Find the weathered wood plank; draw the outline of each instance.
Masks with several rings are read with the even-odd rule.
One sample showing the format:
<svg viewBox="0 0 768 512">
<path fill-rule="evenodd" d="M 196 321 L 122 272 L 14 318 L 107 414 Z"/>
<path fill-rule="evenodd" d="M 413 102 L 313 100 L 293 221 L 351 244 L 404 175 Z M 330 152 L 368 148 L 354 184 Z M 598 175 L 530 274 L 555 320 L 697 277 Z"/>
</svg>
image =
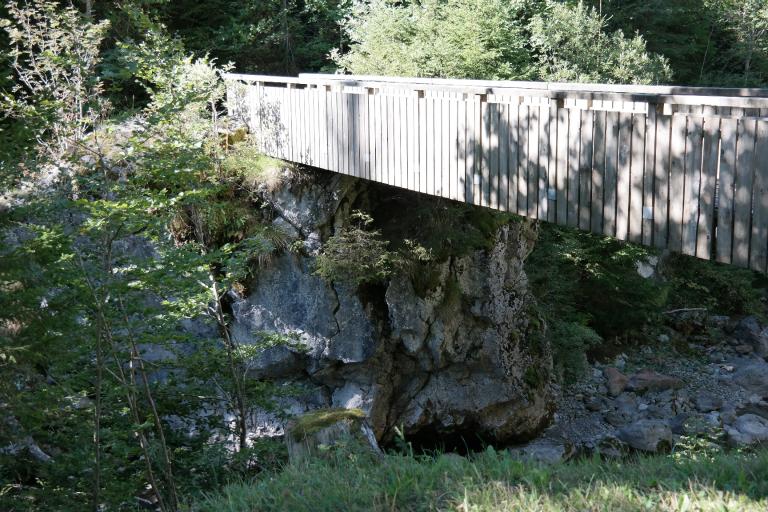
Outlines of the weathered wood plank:
<svg viewBox="0 0 768 512">
<path fill-rule="evenodd" d="M 534 219 L 538 219 L 539 193 L 539 184 L 538 180 L 539 176 L 539 147 L 540 139 L 539 135 L 540 129 L 540 121 L 539 117 L 540 109 L 538 106 L 531 106 L 529 109 L 528 153 L 527 151 L 528 167 L 527 183 L 528 185 L 527 197 L 528 201 L 528 216 Z"/>
<path fill-rule="evenodd" d="M 519 153 L 518 168 L 518 190 L 517 213 L 520 215 L 526 215 L 528 211 L 528 180 L 529 152 L 530 150 L 528 146 L 529 134 L 530 108 L 525 105 L 520 105 L 519 110 L 519 140 L 518 149 Z"/>
<path fill-rule="evenodd" d="M 615 195 L 616 202 L 615 207 L 615 227 L 614 236 L 621 240 L 627 240 L 629 231 L 629 221 L 631 198 L 631 159 L 632 129 L 632 114 L 626 113 L 621 113 L 618 118 L 618 152 L 617 156 L 618 160 Z"/>
<path fill-rule="evenodd" d="M 668 248 L 676 252 L 680 252 L 682 248 L 683 206 L 685 199 L 684 190 L 685 157 L 686 151 L 687 129 L 687 115 L 673 115 L 671 131 L 670 162 L 669 187 L 669 215 Z"/>
<path fill-rule="evenodd" d="M 419 158 L 418 191 L 424 193 L 427 189 L 427 148 L 428 140 L 426 107 L 427 99 L 421 94 L 417 100 L 418 104 L 419 126 Z"/>
<path fill-rule="evenodd" d="M 579 223 L 579 190 L 581 169 L 580 164 L 581 132 L 581 110 L 568 109 L 569 122 L 568 131 L 568 150 L 567 154 L 568 166 L 568 193 L 567 216 L 567 225 L 573 227 L 577 227 Z"/>
<path fill-rule="evenodd" d="M 481 113 L 482 125 L 481 146 L 482 150 L 481 157 L 480 194 L 481 199 L 479 204 L 483 206 L 489 206 L 490 202 L 490 174 L 491 146 L 490 142 L 491 132 L 491 106 L 484 98 L 481 102 Z"/>
<path fill-rule="evenodd" d="M 657 151 L 656 137 L 658 129 L 658 117 L 656 105 L 650 105 L 649 111 L 646 120 L 645 149 L 645 158 L 643 178 L 643 182 L 642 243 L 649 246 L 652 245 L 655 227 L 655 170 Z"/>
<path fill-rule="evenodd" d="M 712 248 L 715 231 L 714 204 L 718 170 L 720 131 L 720 119 L 707 117 L 704 119 L 703 154 L 703 160 L 700 189 L 699 216 L 697 223 L 697 233 L 696 254 L 699 258 L 710 259 L 712 254 Z"/>
<path fill-rule="evenodd" d="M 754 176 L 754 157 L 756 120 L 743 119 L 739 121 L 737 147 L 736 170 L 734 189 L 734 211 L 733 250 L 732 263 L 739 266 L 749 267 L 749 242 L 751 230 L 750 226 L 752 207 L 752 200 Z"/>
<path fill-rule="evenodd" d="M 508 104 L 508 114 L 507 118 L 509 122 L 508 137 L 509 156 L 508 161 L 508 172 L 509 176 L 508 191 L 507 195 L 508 199 L 508 211 L 517 213 L 518 209 L 518 177 L 520 144 L 519 137 L 519 103 Z"/>
<path fill-rule="evenodd" d="M 398 113 L 397 118 L 398 134 L 399 132 L 398 141 L 399 150 L 398 152 L 399 160 L 398 162 L 399 170 L 397 182 L 397 186 L 404 188 L 408 188 L 410 170 L 409 165 L 408 142 L 408 98 L 404 95 L 397 98 Z"/>
<path fill-rule="evenodd" d="M 654 173 L 654 190 L 653 213 L 654 228 L 653 241 L 654 246 L 666 249 L 668 242 L 668 212 L 669 190 L 670 149 L 672 120 L 670 115 L 658 115 L 656 133 L 656 157 Z"/>
<path fill-rule="evenodd" d="M 499 168 L 498 191 L 498 208 L 503 211 L 509 211 L 508 197 L 509 185 L 509 104 L 498 104 L 499 114 L 499 131 L 498 135 L 499 153 Z"/>
<path fill-rule="evenodd" d="M 605 171 L 603 189 L 604 193 L 603 198 L 603 227 L 602 234 L 615 237 L 616 231 L 617 195 L 618 169 L 619 135 L 619 112 L 607 112 L 606 117 Z"/>
<path fill-rule="evenodd" d="M 591 214 L 593 158 L 593 141 L 595 112 L 582 109 L 581 114 L 580 144 L 579 177 L 579 228 L 585 230 L 589 230 L 591 225 L 590 218 Z"/>
<path fill-rule="evenodd" d="M 427 141 L 426 156 L 427 170 L 426 193 L 434 195 L 436 190 L 435 183 L 435 139 L 434 135 L 435 131 L 435 116 L 436 106 L 434 98 L 430 97 L 426 99 L 426 115 L 427 121 L 426 125 Z"/>
<path fill-rule="evenodd" d="M 500 167 L 499 150 L 499 104 L 492 103 L 488 105 L 487 113 L 488 117 L 488 131 L 487 148 L 483 151 L 487 155 L 489 172 L 488 177 L 488 182 L 484 184 L 484 189 L 487 189 L 487 193 L 488 201 L 487 206 L 498 210 L 499 200 L 498 188 Z"/>
<path fill-rule="evenodd" d="M 466 185 L 467 167 L 467 101 L 459 101 L 457 104 L 457 187 L 457 200 L 462 201 L 467 201 L 467 189 Z"/>
<path fill-rule="evenodd" d="M 686 149 L 684 185 L 683 220 L 682 227 L 682 254 L 696 255 L 698 221 L 699 215 L 699 204 L 701 188 L 703 129 L 703 118 L 697 117 L 691 117 L 688 122 Z"/>
<path fill-rule="evenodd" d="M 727 263 L 732 262 L 733 232 L 733 212 L 734 186 L 736 166 L 736 154 L 738 127 L 736 119 L 722 119 L 721 124 L 721 149 L 718 194 L 718 208 L 716 242 L 716 258 L 718 262 Z"/>
<path fill-rule="evenodd" d="M 385 174 L 384 183 L 390 185 L 394 185 L 395 181 L 397 150 L 395 127 L 395 100 L 394 96 L 388 95 L 385 96 L 386 106 L 386 139 L 384 143 L 386 150 L 386 159 L 384 165 L 384 170 Z"/>
<path fill-rule="evenodd" d="M 756 161 L 754 183 L 754 212 L 752 222 L 750 249 L 750 268 L 762 272 L 766 272 L 768 249 L 768 121 L 759 120 L 756 127 L 756 146 L 755 155 Z"/>
<path fill-rule="evenodd" d="M 549 177 L 549 166 L 551 149 L 550 138 L 550 109 L 548 104 L 542 104 L 539 109 L 539 116 L 540 124 L 539 133 L 538 184 L 538 207 L 537 218 L 544 220 L 549 220 L 549 196 L 548 192 L 550 185 Z"/>
<path fill-rule="evenodd" d="M 645 146 L 646 116 L 642 114 L 632 114 L 631 119 L 631 135 L 630 177 L 629 184 L 630 188 L 629 197 L 628 232 L 628 240 L 638 244 L 642 241 L 643 205 L 643 183 L 645 167 Z"/>
<path fill-rule="evenodd" d="M 599 111 L 595 113 L 593 152 L 593 162 L 591 178 L 591 220 L 590 225 L 592 233 L 602 233 L 603 219 L 604 193 L 605 168 L 606 158 L 606 111 Z"/>
<path fill-rule="evenodd" d="M 455 99 L 451 99 L 446 102 L 447 110 L 447 119 L 445 123 L 448 134 L 448 144 L 446 150 L 448 156 L 448 160 L 445 171 L 447 178 L 446 197 L 455 200 L 459 197 L 457 190 L 459 182 L 458 173 L 458 103 Z"/>
<path fill-rule="evenodd" d="M 569 110 L 564 108 L 558 108 L 555 102 L 555 107 L 556 123 L 552 123 L 555 127 L 555 179 L 556 195 L 555 222 L 561 225 L 567 225 L 568 211 L 568 151 L 569 135 L 568 131 L 569 125 Z"/>
</svg>

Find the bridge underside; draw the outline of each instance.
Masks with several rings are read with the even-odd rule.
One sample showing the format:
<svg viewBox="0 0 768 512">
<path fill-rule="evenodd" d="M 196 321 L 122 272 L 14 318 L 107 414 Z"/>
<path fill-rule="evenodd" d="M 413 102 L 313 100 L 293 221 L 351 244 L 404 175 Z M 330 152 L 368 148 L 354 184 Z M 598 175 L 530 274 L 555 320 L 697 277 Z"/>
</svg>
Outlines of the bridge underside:
<svg viewBox="0 0 768 512">
<path fill-rule="evenodd" d="M 228 75 L 228 109 L 247 123 L 262 151 L 270 156 L 436 196 L 453 199 L 703 258 L 766 272 L 768 252 L 768 90 L 651 87 L 418 79 L 303 74 L 300 78 Z"/>
</svg>

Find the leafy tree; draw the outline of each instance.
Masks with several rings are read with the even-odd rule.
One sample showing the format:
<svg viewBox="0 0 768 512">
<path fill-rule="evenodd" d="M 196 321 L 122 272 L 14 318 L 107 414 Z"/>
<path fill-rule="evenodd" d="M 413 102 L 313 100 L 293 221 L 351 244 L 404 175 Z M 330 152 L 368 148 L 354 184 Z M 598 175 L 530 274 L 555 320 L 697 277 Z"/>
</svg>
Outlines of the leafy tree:
<svg viewBox="0 0 768 512">
<path fill-rule="evenodd" d="M 532 60 L 526 45 L 525 25 L 520 22 L 528 16 L 528 1 L 476 0 L 471 1 L 449 0 L 426 0 L 422 2 L 397 2 L 386 0 L 375 0 L 369 3 L 359 3 L 345 27 L 351 44 L 348 52 L 334 54 L 334 61 L 345 70 L 359 74 L 462 78 L 524 79 L 533 77 Z"/>
<path fill-rule="evenodd" d="M 648 53 L 644 39 L 638 35 L 627 39 L 620 29 L 610 33 L 606 31 L 606 19 L 594 10 L 580 2 L 575 5 L 565 4 L 548 0 L 544 9 L 534 15 L 530 25 L 532 46 L 537 56 L 539 77 L 550 81 L 626 83 L 644 84 L 665 83 L 671 79 L 671 71 L 667 62 L 663 57 Z"/>
</svg>

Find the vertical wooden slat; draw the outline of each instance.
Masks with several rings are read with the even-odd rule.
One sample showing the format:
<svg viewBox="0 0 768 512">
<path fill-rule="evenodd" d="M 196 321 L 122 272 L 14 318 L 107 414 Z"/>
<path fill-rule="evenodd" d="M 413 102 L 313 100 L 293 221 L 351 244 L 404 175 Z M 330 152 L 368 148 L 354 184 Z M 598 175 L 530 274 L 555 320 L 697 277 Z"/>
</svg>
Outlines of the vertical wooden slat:
<svg viewBox="0 0 768 512">
<path fill-rule="evenodd" d="M 407 149 L 405 137 L 405 126 L 404 117 L 405 99 L 402 94 L 398 94 L 395 98 L 394 112 L 395 140 L 395 163 L 396 169 L 395 174 L 394 185 L 401 187 L 405 186 L 407 171 Z"/>
<path fill-rule="evenodd" d="M 583 174 L 580 165 L 581 133 L 581 111 L 577 109 L 568 109 L 569 117 L 568 137 L 567 144 L 568 150 L 567 154 L 568 166 L 568 188 L 567 225 L 573 227 L 577 227 L 579 223 L 579 193 L 580 175 Z"/>
<path fill-rule="evenodd" d="M 450 106 L 451 160 L 451 169 L 450 198 L 456 200 L 462 200 L 464 195 L 464 158 L 462 154 L 464 142 L 464 122 L 461 118 L 462 110 L 464 103 L 464 99 L 452 99 Z"/>
<path fill-rule="evenodd" d="M 509 201 L 508 197 L 509 185 L 509 104 L 498 104 L 499 112 L 499 123 L 498 142 L 499 164 L 498 195 L 498 208 L 503 211 L 509 211 Z"/>
<path fill-rule="evenodd" d="M 401 156 L 400 161 L 401 172 L 398 186 L 405 188 L 409 188 L 409 175 L 411 171 L 409 159 L 408 120 L 408 95 L 405 93 L 398 97 L 398 102 L 400 107 L 398 124 L 400 128 L 400 146 L 399 151 Z"/>
<path fill-rule="evenodd" d="M 550 98 L 548 108 L 548 129 L 547 136 L 548 144 L 546 197 L 547 201 L 547 208 L 546 217 L 548 221 L 553 223 L 557 221 L 558 196 L 558 163 L 557 159 L 558 141 L 558 106 L 559 100 Z"/>
<path fill-rule="evenodd" d="M 427 118 L 426 129 L 427 151 L 426 156 L 427 170 L 426 193 L 435 195 L 435 160 L 434 156 L 435 152 L 435 122 L 436 100 L 432 97 L 428 97 L 426 104 L 427 108 L 426 113 Z"/>
<path fill-rule="evenodd" d="M 528 159 L 527 181 L 528 189 L 527 193 L 528 205 L 527 215 L 532 218 L 537 219 L 539 198 L 538 192 L 539 190 L 538 176 L 539 172 L 539 147 L 540 139 L 539 135 L 540 127 L 539 112 L 540 108 L 537 106 L 529 106 L 528 142 L 527 161 Z"/>
<path fill-rule="evenodd" d="M 757 271 L 766 272 L 768 244 L 768 121 L 758 120 L 756 126 L 756 144 L 755 155 L 756 161 L 754 183 L 754 211 L 752 223 L 750 249 L 750 268 Z"/>
<path fill-rule="evenodd" d="M 408 107 L 406 120 L 408 137 L 409 173 L 408 188 L 415 191 L 419 190 L 418 185 L 419 170 L 418 157 L 419 128 L 418 123 L 418 107 L 417 103 L 418 99 L 412 95 L 407 100 Z"/>
<path fill-rule="evenodd" d="M 463 94 L 461 98 L 457 103 L 457 196 L 457 200 L 462 201 L 466 201 L 466 192 L 467 140 L 467 103 L 466 98 Z"/>
<path fill-rule="evenodd" d="M 441 104 L 440 132 L 439 132 L 441 144 L 440 148 L 441 162 L 440 169 L 441 197 L 450 198 L 451 165 L 450 161 L 451 153 L 450 147 L 451 145 L 450 122 L 450 106 L 451 100 L 444 94 Z"/>
<path fill-rule="evenodd" d="M 537 218 L 544 220 L 549 220 L 549 196 L 548 192 L 550 185 L 555 183 L 549 181 L 549 168 L 551 151 L 550 136 L 550 124 L 551 112 L 548 104 L 542 103 L 539 109 L 539 117 L 540 123 L 539 136 L 538 180 L 538 195 Z"/>
<path fill-rule="evenodd" d="M 643 183 L 645 167 L 645 150 L 646 116 L 642 114 L 632 114 L 631 139 L 630 182 L 630 201 L 628 219 L 629 224 L 628 233 L 628 240 L 639 244 L 642 240 L 643 206 Z"/>
<path fill-rule="evenodd" d="M 619 113 L 614 111 L 606 113 L 606 145 L 605 170 L 603 188 L 604 196 L 603 211 L 603 227 L 602 234 L 615 237 L 616 229 L 617 193 L 619 145 Z"/>
<path fill-rule="evenodd" d="M 682 253 L 689 255 L 696 255 L 700 192 L 701 188 L 703 121 L 701 117 L 693 116 L 688 121 L 688 130 L 686 146 L 685 175 L 683 212 Z"/>
<path fill-rule="evenodd" d="M 381 96 L 379 90 L 372 89 L 367 97 L 368 107 L 368 139 L 369 151 L 369 179 L 375 181 L 379 181 L 379 172 L 381 147 L 380 136 L 381 117 L 379 112 L 380 98 Z"/>
<path fill-rule="evenodd" d="M 717 209 L 716 260 L 723 263 L 730 263 L 732 259 L 733 213 L 734 185 L 736 165 L 737 123 L 736 119 L 729 119 L 723 118 L 721 122 L 721 149 Z"/>
<path fill-rule="evenodd" d="M 718 168 L 720 132 L 720 118 L 704 117 L 703 156 L 703 163 L 701 175 L 699 213 L 697 224 L 697 233 L 696 254 L 699 258 L 710 259 L 713 239 L 715 233 L 714 224 L 714 203 Z"/>
<path fill-rule="evenodd" d="M 528 106 L 520 104 L 519 109 L 519 135 L 518 150 L 519 154 L 518 163 L 518 171 L 517 175 L 518 189 L 517 213 L 520 215 L 527 215 L 528 211 L 528 183 L 529 149 L 528 145 L 529 137 L 529 132 L 530 110 Z"/>
<path fill-rule="evenodd" d="M 653 209 L 654 231 L 653 242 L 656 247 L 666 248 L 668 240 L 668 208 L 669 186 L 670 147 L 671 137 L 671 116 L 665 115 L 657 115 L 656 142 L 656 157 L 654 173 L 654 205 Z"/>
<path fill-rule="evenodd" d="M 475 158 L 474 145 L 474 95 L 467 94 L 465 97 L 466 118 L 465 116 L 465 150 L 464 154 L 465 162 L 464 189 L 464 201 L 467 203 L 473 203 L 473 170 Z"/>
<path fill-rule="evenodd" d="M 492 103 L 488 105 L 487 115 L 488 113 L 488 142 L 487 147 L 484 152 L 488 159 L 489 175 L 488 183 L 484 183 L 484 189 L 487 189 L 488 206 L 498 210 L 499 198 L 498 194 L 499 172 L 500 167 L 499 156 L 499 103 Z"/>
<path fill-rule="evenodd" d="M 328 169 L 330 168 L 328 154 L 328 125 L 329 118 L 327 104 L 327 93 L 324 87 L 319 87 L 318 91 L 320 107 L 320 120 L 319 120 L 321 132 L 320 143 L 321 149 L 320 164 L 323 168 Z"/>
<path fill-rule="evenodd" d="M 658 129 L 658 122 L 657 105 L 650 104 L 646 122 L 645 145 L 645 161 L 643 177 L 642 237 L 641 239 L 642 243 L 649 246 L 652 245 L 655 227 L 654 219 L 656 215 L 655 206 L 655 169 L 658 146 L 656 142 L 656 137 Z"/>
<path fill-rule="evenodd" d="M 588 110 L 581 110 L 580 148 L 579 173 L 579 228 L 586 230 L 590 230 L 591 200 L 591 190 L 593 166 L 593 141 L 595 112 Z"/>
<path fill-rule="evenodd" d="M 483 206 L 489 206 L 490 202 L 490 157 L 491 146 L 490 142 L 491 122 L 491 107 L 484 96 L 480 103 L 482 124 L 481 147 L 482 151 L 480 157 L 481 166 L 480 183 L 480 194 L 481 200 L 479 204 Z"/>
<path fill-rule="evenodd" d="M 555 185 L 557 195 L 555 221 L 561 225 L 567 225 L 568 211 L 568 169 L 569 135 L 568 131 L 569 125 L 569 110 L 561 107 L 559 108 L 555 102 L 556 116 L 557 121 L 555 130 L 556 134 L 555 144 L 556 144 L 555 164 L 556 181 Z"/>
<path fill-rule="evenodd" d="M 482 107 L 483 99 L 480 95 L 473 95 L 473 114 L 472 125 L 473 147 L 473 160 L 471 185 L 472 189 L 472 204 L 478 205 L 482 204 L 481 182 L 482 178 L 482 136 L 484 128 Z"/>
<path fill-rule="evenodd" d="M 518 212 L 518 179 L 519 157 L 519 125 L 518 121 L 519 103 L 508 104 L 508 115 L 507 117 L 509 122 L 508 137 L 509 156 L 508 161 L 509 184 L 508 189 L 508 211 L 513 212 Z"/>
<path fill-rule="evenodd" d="M 603 219 L 604 191 L 606 151 L 606 111 L 599 111 L 595 113 L 593 162 L 591 180 L 591 215 L 590 230 L 594 233 L 602 233 Z"/>
<path fill-rule="evenodd" d="M 427 101 L 422 90 L 418 99 L 419 121 L 419 192 L 425 193 L 427 190 L 428 169 L 427 160 L 428 133 L 427 122 Z"/>
<path fill-rule="evenodd" d="M 679 253 L 682 249 L 683 205 L 685 200 L 684 191 L 685 156 L 686 152 L 687 130 L 687 115 L 673 115 L 671 129 L 670 162 L 669 187 L 669 211 L 668 248 Z"/>
<path fill-rule="evenodd" d="M 307 87 L 306 91 L 309 101 L 311 116 L 311 131 L 312 135 L 311 146 L 311 166 L 320 167 L 320 145 L 319 140 L 320 134 L 319 123 L 320 117 L 318 100 L 317 87 Z"/>
<path fill-rule="evenodd" d="M 756 121 L 752 119 L 744 118 L 739 121 L 737 148 L 736 176 L 734 187 L 734 217 L 733 240 L 733 252 L 732 263 L 746 268 L 749 264 L 749 242 L 751 230 L 750 223 L 751 219 L 754 172 L 754 156 Z"/>
<path fill-rule="evenodd" d="M 369 180 L 370 150 L 369 117 L 368 106 L 368 96 L 369 98 L 368 88 L 363 88 L 362 92 L 358 100 L 359 108 L 359 119 L 361 135 L 360 151 L 361 157 L 361 177 Z"/>
<path fill-rule="evenodd" d="M 621 240 L 627 240 L 629 232 L 629 220 L 631 203 L 632 187 L 631 162 L 632 155 L 631 151 L 632 139 L 632 114 L 622 112 L 619 116 L 618 147 L 618 161 L 616 185 L 616 221 L 615 236 Z"/>
<path fill-rule="evenodd" d="M 390 185 L 393 183 L 394 139 L 393 138 L 393 98 L 391 94 L 387 92 L 382 98 L 382 148 L 383 152 L 382 169 L 382 183 Z"/>
</svg>

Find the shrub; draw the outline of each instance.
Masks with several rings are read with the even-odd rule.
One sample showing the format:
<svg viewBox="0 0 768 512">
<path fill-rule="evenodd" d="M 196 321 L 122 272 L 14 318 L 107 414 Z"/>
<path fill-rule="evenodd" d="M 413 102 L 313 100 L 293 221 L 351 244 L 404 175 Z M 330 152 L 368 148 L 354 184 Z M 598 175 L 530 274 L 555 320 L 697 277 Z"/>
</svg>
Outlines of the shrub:
<svg viewBox="0 0 768 512">
<path fill-rule="evenodd" d="M 350 282 L 358 286 L 363 284 L 381 282 L 389 276 L 395 255 L 387 250 L 388 242 L 382 239 L 380 231 L 373 231 L 369 228 L 373 220 L 371 216 L 356 210 L 351 216 L 353 225 L 341 228 L 339 232 L 328 239 L 324 246 L 322 254 L 317 257 L 315 273 L 329 281 Z"/>
</svg>

